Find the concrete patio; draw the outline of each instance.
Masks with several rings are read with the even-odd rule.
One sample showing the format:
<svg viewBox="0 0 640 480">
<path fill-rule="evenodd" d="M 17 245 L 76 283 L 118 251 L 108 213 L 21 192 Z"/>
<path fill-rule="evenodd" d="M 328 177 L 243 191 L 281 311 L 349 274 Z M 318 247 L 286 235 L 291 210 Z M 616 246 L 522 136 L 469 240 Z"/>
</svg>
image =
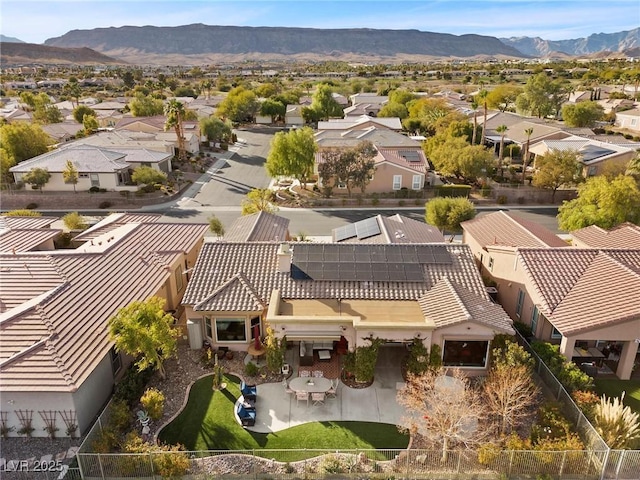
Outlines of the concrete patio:
<svg viewBox="0 0 640 480">
<path fill-rule="evenodd" d="M 401 374 L 400 363 L 405 351 L 398 347 L 381 347 L 376 369 L 374 382 L 369 388 L 355 389 L 339 384 L 336 398 L 327 398 L 324 405 L 314 405 L 296 401 L 295 395 L 287 394 L 281 382 L 258 385 L 258 399 L 256 403 L 256 425 L 247 429 L 261 433 L 275 432 L 309 422 L 322 421 L 362 421 L 398 424 L 404 410 L 396 401 L 397 389 L 402 387 L 403 381 Z M 293 371 L 297 374 L 297 368 Z"/>
</svg>

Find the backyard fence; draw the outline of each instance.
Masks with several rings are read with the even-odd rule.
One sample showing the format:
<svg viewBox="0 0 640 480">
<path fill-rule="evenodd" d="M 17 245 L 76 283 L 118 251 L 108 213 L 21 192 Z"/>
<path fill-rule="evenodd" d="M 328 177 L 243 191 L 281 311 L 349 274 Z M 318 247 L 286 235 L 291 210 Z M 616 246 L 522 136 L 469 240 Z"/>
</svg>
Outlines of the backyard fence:
<svg viewBox="0 0 640 480">
<path fill-rule="evenodd" d="M 168 475 L 169 465 L 183 465 L 182 478 L 189 479 L 221 478 L 230 479 L 313 479 L 332 478 L 459 479 L 534 478 L 545 475 L 555 479 L 610 480 L 638 480 L 640 457 L 636 451 L 497 451 L 490 454 L 469 450 L 448 452 L 444 460 L 442 451 L 418 450 L 256 450 L 252 451 L 219 451 L 169 452 L 146 454 L 100 454 L 78 453 L 78 462 L 83 479 L 100 480 L 129 478 L 146 479 L 162 478 Z M 178 456 L 182 457 L 181 461 L 175 461 Z M 174 456 L 173 461 L 165 456 Z"/>
</svg>

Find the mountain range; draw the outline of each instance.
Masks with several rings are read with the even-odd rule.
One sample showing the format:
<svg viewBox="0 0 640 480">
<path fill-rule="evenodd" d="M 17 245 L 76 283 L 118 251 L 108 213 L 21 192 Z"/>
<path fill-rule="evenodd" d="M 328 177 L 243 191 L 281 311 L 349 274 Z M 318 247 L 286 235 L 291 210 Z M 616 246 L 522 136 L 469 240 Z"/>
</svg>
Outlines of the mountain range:
<svg viewBox="0 0 640 480">
<path fill-rule="evenodd" d="M 498 38 L 479 35 L 454 35 L 413 30 L 359 29 L 319 29 L 305 28 L 216 26 L 193 24 L 177 27 L 129 26 L 70 31 L 59 37 L 47 39 L 44 46 L 60 48 L 88 48 L 113 58 L 104 63 L 116 61 L 138 64 L 175 64 L 236 63 L 244 61 L 319 61 L 334 60 L 393 63 L 454 59 L 514 59 L 532 57 L 588 56 L 605 52 L 626 52 L 640 49 L 640 28 L 629 31 L 607 34 L 601 33 L 578 39 L 554 41 L 527 37 Z M 2 50 L 3 64 L 11 57 L 6 45 L 14 45 L 13 53 L 19 60 L 31 58 L 35 63 L 34 52 L 20 55 L 15 49 L 18 44 L 30 51 L 35 49 L 28 44 L 6 43 L 20 40 L 2 36 L 3 44 Z M 48 54 L 43 48 L 38 52 L 46 59 Z M 89 56 L 87 61 L 81 63 L 90 63 L 93 57 Z"/>
</svg>

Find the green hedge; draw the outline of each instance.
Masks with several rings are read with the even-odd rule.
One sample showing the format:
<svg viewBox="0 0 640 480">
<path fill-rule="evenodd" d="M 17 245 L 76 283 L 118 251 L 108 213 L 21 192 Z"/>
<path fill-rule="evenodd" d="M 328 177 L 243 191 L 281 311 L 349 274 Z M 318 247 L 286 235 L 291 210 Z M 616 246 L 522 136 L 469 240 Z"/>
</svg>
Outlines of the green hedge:
<svg viewBox="0 0 640 480">
<path fill-rule="evenodd" d="M 560 382 L 567 390 L 570 393 L 577 390 L 588 391 L 592 390 L 594 386 L 593 378 L 581 371 L 577 365 L 570 361 L 563 355 L 559 351 L 559 346 L 540 341 L 534 341 L 531 345 L 533 349 L 540 357 Z"/>
<path fill-rule="evenodd" d="M 436 196 L 443 197 L 458 197 L 469 198 L 472 186 L 468 185 L 446 184 L 448 185 L 440 185 L 436 187 Z"/>
</svg>

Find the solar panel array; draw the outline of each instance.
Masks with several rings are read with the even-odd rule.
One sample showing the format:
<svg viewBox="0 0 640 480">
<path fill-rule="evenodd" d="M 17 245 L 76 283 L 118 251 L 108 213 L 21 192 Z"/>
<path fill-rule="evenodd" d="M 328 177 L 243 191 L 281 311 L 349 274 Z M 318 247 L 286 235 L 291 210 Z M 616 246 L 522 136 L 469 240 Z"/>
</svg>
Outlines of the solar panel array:
<svg viewBox="0 0 640 480">
<path fill-rule="evenodd" d="M 584 163 L 588 163 L 598 159 L 599 158 L 615 153 L 615 151 L 601 147 L 596 146 L 592 145 L 588 145 L 583 148 L 580 151 L 581 156 Z"/>
<path fill-rule="evenodd" d="M 424 278 L 422 264 L 450 264 L 452 260 L 447 248 L 441 245 L 396 245 L 318 244 L 295 244 L 291 269 L 291 275 L 295 279 L 331 280 L 336 281 L 423 282 Z"/>
<path fill-rule="evenodd" d="M 421 158 L 418 152 L 417 151 L 407 150 L 402 150 L 398 152 L 399 155 L 409 162 L 420 162 Z"/>
<path fill-rule="evenodd" d="M 377 235 L 381 233 L 377 218 L 373 217 L 340 227 L 334 230 L 334 239 L 337 243 L 351 238 L 356 237 L 361 240 Z"/>
</svg>

